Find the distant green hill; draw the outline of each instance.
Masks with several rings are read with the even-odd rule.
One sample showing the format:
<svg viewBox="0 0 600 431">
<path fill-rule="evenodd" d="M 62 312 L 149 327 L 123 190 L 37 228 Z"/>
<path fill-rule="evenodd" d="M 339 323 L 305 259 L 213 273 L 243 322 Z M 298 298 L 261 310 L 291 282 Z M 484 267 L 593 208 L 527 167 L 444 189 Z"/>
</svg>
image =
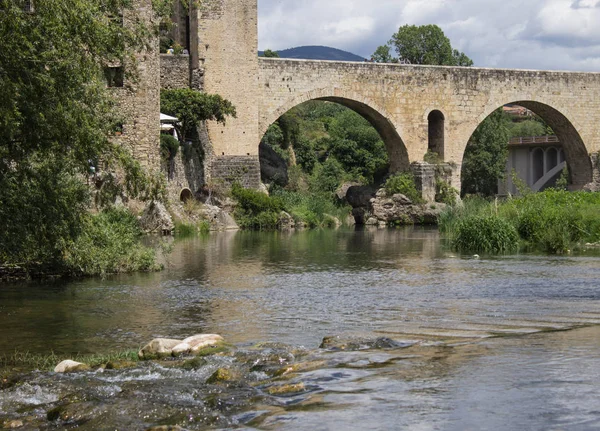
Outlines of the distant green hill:
<svg viewBox="0 0 600 431">
<path fill-rule="evenodd" d="M 284 50 L 277 51 L 281 58 L 283 58 L 317 60 L 348 61 L 354 61 L 359 62 L 364 61 L 364 58 L 346 51 L 334 48 L 322 46 L 303 46 Z M 259 51 L 259 56 L 263 55 L 263 51 Z"/>
</svg>

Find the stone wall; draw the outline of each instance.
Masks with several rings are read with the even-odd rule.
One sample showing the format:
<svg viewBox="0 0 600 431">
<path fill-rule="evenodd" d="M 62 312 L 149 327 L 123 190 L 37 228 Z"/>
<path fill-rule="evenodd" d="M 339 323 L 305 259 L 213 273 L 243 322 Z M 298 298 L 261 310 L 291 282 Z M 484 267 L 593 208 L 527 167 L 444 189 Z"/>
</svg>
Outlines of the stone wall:
<svg viewBox="0 0 600 431">
<path fill-rule="evenodd" d="M 150 170 L 160 170 L 160 158 L 159 143 L 160 121 L 159 117 L 160 105 L 160 69 L 158 39 L 154 39 L 149 49 L 135 54 L 137 64 L 125 64 L 126 74 L 126 79 L 122 88 L 112 88 L 113 94 L 118 102 L 118 113 L 123 119 L 123 133 L 116 139 L 130 150 L 133 156 L 146 168 Z M 150 23 L 154 20 L 151 0 L 136 0 L 137 4 L 135 11 L 130 11 L 124 15 L 124 25 L 131 25 L 138 18 Z"/>
<path fill-rule="evenodd" d="M 211 164 L 209 178 L 209 182 L 215 185 L 219 184 L 229 187 L 236 182 L 240 183 L 243 187 L 248 188 L 258 189 L 260 185 L 260 164 L 258 156 L 217 156 L 212 159 Z"/>
<path fill-rule="evenodd" d="M 160 84 L 162 89 L 169 89 L 190 88 L 190 59 L 189 55 L 178 55 L 160 54 Z"/>
</svg>

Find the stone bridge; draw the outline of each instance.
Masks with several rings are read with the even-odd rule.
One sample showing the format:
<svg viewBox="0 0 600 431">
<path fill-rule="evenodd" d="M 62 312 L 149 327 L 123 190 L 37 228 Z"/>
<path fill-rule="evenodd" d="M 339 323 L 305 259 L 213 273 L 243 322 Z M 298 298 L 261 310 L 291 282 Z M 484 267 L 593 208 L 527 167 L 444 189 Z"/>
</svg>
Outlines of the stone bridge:
<svg viewBox="0 0 600 431">
<path fill-rule="evenodd" d="M 194 77 L 202 76 L 200 87 L 210 93 L 217 93 L 232 101 L 237 109 L 237 118 L 228 120 L 225 126 L 210 122 L 206 128 L 210 139 L 210 159 L 206 169 L 207 179 L 231 179 L 236 177 L 249 186 L 256 186 L 258 181 L 258 145 L 267 128 L 283 114 L 297 105 L 310 100 L 323 100 L 339 103 L 358 112 L 378 130 L 388 150 L 393 171 L 407 169 L 411 163 L 422 160 L 429 149 L 437 152 L 449 163 L 456 165 L 453 183 L 458 188 L 460 184 L 460 170 L 466 145 L 477 126 L 496 109 L 511 103 L 518 104 L 538 114 L 552 127 L 562 144 L 574 189 L 599 180 L 594 164 L 595 156 L 600 150 L 600 73 L 584 73 L 403 65 L 257 58 L 257 0 L 205 0 L 191 15 L 191 36 L 197 40 L 190 48 L 190 85 L 194 86 Z M 177 77 L 171 77 L 162 65 L 163 88 Z"/>
</svg>

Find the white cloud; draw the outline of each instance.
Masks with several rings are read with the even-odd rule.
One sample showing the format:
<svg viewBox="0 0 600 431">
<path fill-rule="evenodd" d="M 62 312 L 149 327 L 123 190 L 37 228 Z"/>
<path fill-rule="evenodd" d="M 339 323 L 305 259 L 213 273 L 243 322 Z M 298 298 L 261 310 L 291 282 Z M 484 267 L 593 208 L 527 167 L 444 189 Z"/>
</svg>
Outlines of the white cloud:
<svg viewBox="0 0 600 431">
<path fill-rule="evenodd" d="M 347 50 L 366 57 L 370 56 L 376 47 L 386 43 L 399 26 L 406 24 L 437 24 L 442 28 L 454 46 L 474 59 L 476 66 L 538 69 L 587 70 L 600 70 L 600 0 L 373 0 L 369 2 L 353 0 L 259 0 L 259 48 L 283 49 L 303 45 L 325 45 Z"/>
</svg>

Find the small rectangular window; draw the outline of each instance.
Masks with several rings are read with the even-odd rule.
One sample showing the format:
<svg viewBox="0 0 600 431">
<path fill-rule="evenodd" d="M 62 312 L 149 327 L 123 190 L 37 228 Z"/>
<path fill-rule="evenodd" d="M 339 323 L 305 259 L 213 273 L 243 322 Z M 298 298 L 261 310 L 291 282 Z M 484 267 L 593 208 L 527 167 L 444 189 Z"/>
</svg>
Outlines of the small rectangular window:
<svg viewBox="0 0 600 431">
<path fill-rule="evenodd" d="M 23 10 L 28 13 L 33 13 L 34 11 L 34 7 L 33 0 L 25 0 L 23 3 Z"/>
<path fill-rule="evenodd" d="M 106 79 L 108 87 L 123 87 L 124 83 L 124 72 L 123 67 L 106 67 L 104 70 L 105 79 Z"/>
</svg>

